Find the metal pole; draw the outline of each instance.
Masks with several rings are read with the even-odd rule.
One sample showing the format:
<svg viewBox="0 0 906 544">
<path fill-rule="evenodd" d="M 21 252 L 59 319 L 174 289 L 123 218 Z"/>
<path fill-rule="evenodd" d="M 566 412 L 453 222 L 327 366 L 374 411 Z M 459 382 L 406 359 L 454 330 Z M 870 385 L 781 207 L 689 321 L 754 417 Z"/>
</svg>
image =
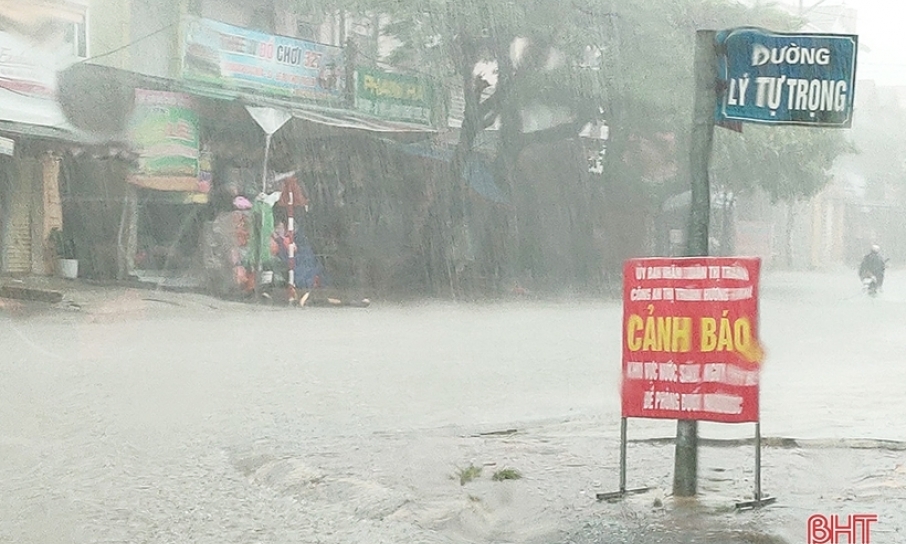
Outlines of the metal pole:
<svg viewBox="0 0 906 544">
<path fill-rule="evenodd" d="M 295 240 L 294 195 L 293 191 L 287 191 L 287 200 L 288 204 L 287 209 L 287 233 L 289 237 L 288 258 L 288 262 L 289 268 L 288 272 L 289 292 L 290 301 L 295 298 Z M 286 184 L 284 184 L 284 190 L 286 190 Z"/>
<path fill-rule="evenodd" d="M 761 442 L 760 421 L 756 421 L 755 426 L 755 493 L 754 497 L 755 501 L 761 501 L 762 497 L 761 482 Z"/>
<path fill-rule="evenodd" d="M 254 282 L 255 288 L 254 288 L 256 300 L 261 296 L 261 280 L 263 268 L 262 241 L 263 220 L 264 221 L 263 215 L 257 218 L 257 234 L 255 242 L 257 246 L 256 253 L 256 266 Z M 266 187 L 269 156 L 269 151 L 271 140 L 271 134 L 266 132 L 266 139 L 265 152 L 262 170 L 262 194 L 266 192 Z"/>
<path fill-rule="evenodd" d="M 688 241 L 688 256 L 707 256 L 709 248 L 710 192 L 708 169 L 713 141 L 714 113 L 717 97 L 717 56 L 715 46 L 716 31 L 708 30 L 697 30 L 694 67 L 695 83 L 693 122 L 691 137 L 690 169 L 692 198 Z M 680 497 L 695 497 L 697 490 L 697 463 L 698 443 L 697 420 L 678 420 L 677 425 L 673 495 Z"/>
<path fill-rule="evenodd" d="M 697 494 L 697 461 L 698 445 L 697 420 L 679 420 L 677 424 L 677 433 L 675 451 L 675 461 L 673 494 L 678 497 L 691 497 Z"/>
<path fill-rule="evenodd" d="M 626 494 L 627 466 L 627 417 L 622 417 L 621 422 L 620 449 L 620 475 L 619 490 L 621 495 Z"/>
<path fill-rule="evenodd" d="M 266 193 L 266 187 L 268 167 L 269 157 L 269 151 L 271 140 L 272 135 L 268 132 L 266 135 L 266 143 L 264 159 L 263 163 L 262 186 L 262 193 Z"/>
<path fill-rule="evenodd" d="M 687 256 L 709 256 L 710 192 L 709 166 L 713 143 L 714 113 L 717 100 L 717 58 L 715 46 L 716 32 L 706 30 L 697 32 L 695 59 L 695 89 L 690 161 L 691 193 L 692 194 Z"/>
</svg>

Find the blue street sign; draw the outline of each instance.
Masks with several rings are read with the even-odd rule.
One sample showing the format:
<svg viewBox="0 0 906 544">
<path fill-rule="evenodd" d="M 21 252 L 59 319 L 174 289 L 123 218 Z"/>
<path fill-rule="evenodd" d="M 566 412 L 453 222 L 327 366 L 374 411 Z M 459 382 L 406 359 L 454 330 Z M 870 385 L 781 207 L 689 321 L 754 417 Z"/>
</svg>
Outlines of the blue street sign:
<svg viewBox="0 0 906 544">
<path fill-rule="evenodd" d="M 719 123 L 742 121 L 770 124 L 849 128 L 852 122 L 858 36 L 854 35 L 822 34 L 796 34 L 776 33 L 756 28 L 737 28 L 717 33 L 718 71 L 721 83 L 715 120 Z"/>
</svg>

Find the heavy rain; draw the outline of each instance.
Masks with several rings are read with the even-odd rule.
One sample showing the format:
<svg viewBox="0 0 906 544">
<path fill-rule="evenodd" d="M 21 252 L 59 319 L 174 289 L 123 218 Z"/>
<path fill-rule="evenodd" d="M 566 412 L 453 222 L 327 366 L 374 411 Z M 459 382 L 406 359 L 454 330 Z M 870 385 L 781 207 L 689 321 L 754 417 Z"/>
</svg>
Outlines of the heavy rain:
<svg viewBox="0 0 906 544">
<path fill-rule="evenodd" d="M 906 72 L 895 22 L 904 11 L 879 0 L 719 1 L 575 0 L 412 0 L 0 0 L 0 543 L 513 543 L 538 544 L 903 542 L 906 538 L 906 417 L 902 417 L 906 310 Z M 644 383 L 644 401 L 632 406 L 632 383 Z M 697 424 L 676 420 L 682 409 L 702 414 Z M 628 436 L 622 473 L 621 428 Z"/>
</svg>

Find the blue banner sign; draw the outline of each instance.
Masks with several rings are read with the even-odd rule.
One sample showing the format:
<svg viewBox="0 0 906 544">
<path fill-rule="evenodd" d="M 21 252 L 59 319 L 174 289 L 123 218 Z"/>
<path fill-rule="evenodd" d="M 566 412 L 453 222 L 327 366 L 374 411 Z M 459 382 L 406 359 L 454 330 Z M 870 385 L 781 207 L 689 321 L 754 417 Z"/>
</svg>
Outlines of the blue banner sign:
<svg viewBox="0 0 906 544">
<path fill-rule="evenodd" d="M 743 121 L 770 124 L 849 128 L 852 122 L 858 36 L 854 35 L 820 34 L 792 34 L 776 33 L 756 28 L 738 28 L 718 33 L 717 37 L 718 57 L 718 71 L 721 82 L 716 115 L 717 123 Z"/>
<path fill-rule="evenodd" d="M 232 89 L 243 89 L 284 98 L 334 102 L 340 101 L 344 97 L 345 81 L 344 53 L 342 48 L 319 44 L 288 37 L 271 35 L 206 19 L 187 17 L 183 22 L 182 78 Z"/>
</svg>

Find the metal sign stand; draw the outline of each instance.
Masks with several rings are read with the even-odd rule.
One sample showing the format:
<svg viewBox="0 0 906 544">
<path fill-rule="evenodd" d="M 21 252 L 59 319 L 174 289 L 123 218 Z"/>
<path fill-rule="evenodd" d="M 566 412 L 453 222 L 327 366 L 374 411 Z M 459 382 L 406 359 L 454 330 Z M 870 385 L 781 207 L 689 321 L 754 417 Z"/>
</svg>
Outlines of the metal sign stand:
<svg viewBox="0 0 906 544">
<path fill-rule="evenodd" d="M 619 490 L 614 492 L 596 493 L 596 500 L 614 502 L 622 499 L 628 495 L 644 493 L 650 490 L 650 487 L 643 487 L 632 489 L 627 489 L 627 442 L 628 418 L 621 417 Z M 777 498 L 763 495 L 761 485 L 761 441 L 760 420 L 755 425 L 755 485 L 754 500 L 736 502 L 735 506 L 737 510 L 754 510 L 775 503 Z"/>
<path fill-rule="evenodd" d="M 621 420 L 620 455 L 620 474 L 619 491 L 595 494 L 598 501 L 613 501 L 621 499 L 630 494 L 637 494 L 649 491 L 651 487 L 645 487 L 628 490 L 626 489 L 627 471 L 627 436 L 628 418 L 624 417 Z"/>
<path fill-rule="evenodd" d="M 735 506 L 737 510 L 742 510 L 755 509 L 772 504 L 777 501 L 776 497 L 767 497 L 762 495 L 761 482 L 761 442 L 760 421 L 755 422 L 755 485 L 754 500 L 748 501 L 737 502 Z"/>
</svg>

